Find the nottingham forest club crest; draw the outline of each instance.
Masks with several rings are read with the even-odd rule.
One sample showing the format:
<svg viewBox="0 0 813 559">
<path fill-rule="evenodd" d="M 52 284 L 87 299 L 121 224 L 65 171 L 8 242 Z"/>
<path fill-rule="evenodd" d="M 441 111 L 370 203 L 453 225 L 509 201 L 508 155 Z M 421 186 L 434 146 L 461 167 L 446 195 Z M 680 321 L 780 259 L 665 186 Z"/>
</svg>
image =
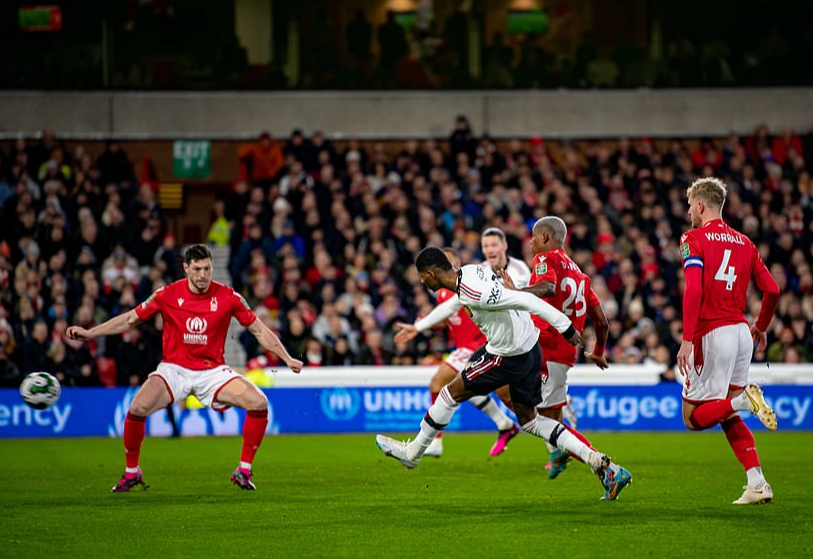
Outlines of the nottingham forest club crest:
<svg viewBox="0 0 813 559">
<path fill-rule="evenodd" d="M 212 297 L 211 301 L 210 302 L 210 312 L 216 312 L 218 308 L 218 302 L 216 297 Z"/>
</svg>

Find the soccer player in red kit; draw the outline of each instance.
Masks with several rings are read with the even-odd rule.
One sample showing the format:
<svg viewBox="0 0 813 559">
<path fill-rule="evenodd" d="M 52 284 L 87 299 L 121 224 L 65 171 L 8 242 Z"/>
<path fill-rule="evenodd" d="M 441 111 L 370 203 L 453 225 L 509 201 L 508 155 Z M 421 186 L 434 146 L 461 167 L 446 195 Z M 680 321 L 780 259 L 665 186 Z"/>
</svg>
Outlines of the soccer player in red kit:
<svg viewBox="0 0 813 559">
<path fill-rule="evenodd" d="M 693 229 L 682 235 L 680 247 L 685 277 L 683 308 L 683 339 L 677 358 L 679 368 L 684 377 L 683 400 L 683 420 L 689 430 L 705 430 L 720 423 L 735 455 L 746 471 L 747 483 L 744 493 L 733 504 L 756 504 L 770 502 L 773 498 L 773 491 L 763 475 L 753 436 L 737 412 L 749 410 L 771 431 L 777 428 L 776 415 L 765 401 L 759 386 L 748 383 L 748 374 L 754 343 L 766 344 L 765 332 L 771 321 L 779 294 L 778 285 L 767 269 L 753 243 L 746 237 L 728 226 L 721 218 L 721 211 L 726 198 L 726 186 L 718 179 L 709 177 L 696 180 L 688 189 L 689 215 Z M 744 312 L 749 283 L 752 278 L 763 293 L 762 306 L 756 323 L 749 328 Z"/>
<path fill-rule="evenodd" d="M 608 367 L 604 354 L 609 327 L 599 299 L 593 289 L 591 280 L 565 252 L 564 247 L 567 235 L 567 226 L 560 217 L 548 216 L 537 221 L 532 230 L 531 247 L 535 255 L 532 262 L 530 285 L 522 290 L 537 295 L 568 316 L 579 333 L 583 331 L 587 316 L 593 322 L 596 334 L 596 342 L 592 353 L 585 353 L 587 360 L 594 363 L 602 370 Z M 567 375 L 575 363 L 578 350 L 545 322 L 532 315 L 535 326 L 539 329 L 539 341 L 543 356 L 541 369 L 542 383 L 541 403 L 537 407 L 537 413 L 562 423 L 563 409 L 567 403 Z M 550 479 L 554 479 L 565 469 L 571 458 L 569 454 L 558 449 L 554 446 L 548 445 L 551 458 Z M 573 428 L 565 425 L 575 436 L 592 448 L 588 439 Z M 629 479 L 622 479 L 623 485 L 629 484 Z M 628 472 L 622 469 L 620 475 L 627 476 Z"/>
<path fill-rule="evenodd" d="M 158 290 L 148 299 L 135 308 L 88 330 L 78 326 L 70 326 L 66 332 L 69 338 L 84 341 L 125 332 L 160 312 L 163 318 L 163 358 L 156 371 L 151 374 L 132 400 L 124 427 L 126 466 L 125 473 L 111 491 L 125 492 L 139 485 L 145 486 L 139 463 L 140 450 L 145 434 L 145 419 L 151 414 L 193 394 L 204 404 L 218 411 L 234 406 L 245 409 L 247 414 L 243 428 L 243 443 L 239 467 L 232 474 L 231 481 L 243 489 L 254 490 L 251 468 L 254 457 L 263 439 L 268 420 L 267 398 L 255 385 L 230 369 L 224 362 L 225 341 L 231 318 L 235 318 L 253 334 L 265 349 L 276 354 L 296 373 L 301 372 L 302 362 L 291 357 L 273 332 L 260 321 L 242 298 L 229 287 L 212 280 L 212 255 L 205 245 L 194 245 L 184 253 L 183 266 L 187 277 Z"/>
<path fill-rule="evenodd" d="M 431 402 L 434 404 L 442 388 L 454 379 L 469 363 L 472 355 L 486 343 L 486 337 L 466 313 L 454 292 L 441 287 L 437 293 L 437 307 L 428 315 L 411 324 L 397 322 L 396 327 L 400 328 L 395 337 L 395 341 L 399 343 L 407 342 L 423 332 L 446 320 L 450 339 L 454 340 L 455 348 L 438 368 L 430 381 Z M 470 402 L 490 417 L 499 431 L 498 439 L 489 451 L 492 456 L 497 456 L 504 451 L 509 441 L 519 433 L 519 428 L 498 406 L 491 397 L 487 396 L 473 396 Z M 425 456 L 439 457 L 443 454 L 442 434 L 441 430 L 424 453 Z M 453 266 L 459 267 L 461 262 L 453 249 L 445 247 L 444 252 Z"/>
</svg>

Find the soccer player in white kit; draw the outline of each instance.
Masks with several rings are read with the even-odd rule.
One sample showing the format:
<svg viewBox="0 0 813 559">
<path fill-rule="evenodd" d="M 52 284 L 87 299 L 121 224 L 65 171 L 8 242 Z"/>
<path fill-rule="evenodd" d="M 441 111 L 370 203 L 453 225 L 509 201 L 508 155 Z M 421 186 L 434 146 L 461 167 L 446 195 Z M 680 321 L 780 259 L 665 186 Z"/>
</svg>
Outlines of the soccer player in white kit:
<svg viewBox="0 0 813 559">
<path fill-rule="evenodd" d="M 733 504 L 759 504 L 773 501 L 773 491 L 763 475 L 753 435 L 738 413 L 745 410 L 754 413 L 769 430 L 777 429 L 775 412 L 766 404 L 760 387 L 747 382 L 754 342 L 766 344 L 765 332 L 773 316 L 775 304 L 779 297 L 779 287 L 767 269 L 757 249 L 749 239 L 730 227 L 722 220 L 721 211 L 726 198 L 726 186 L 718 179 L 709 177 L 696 180 L 688 189 L 689 215 L 693 229 L 682 235 L 680 248 L 684 267 L 685 285 L 683 307 L 683 340 L 676 360 L 684 378 L 683 401 L 683 420 L 689 430 L 704 430 L 720 424 L 735 455 L 746 471 L 747 483 L 744 493 Z M 750 329 L 744 314 L 748 288 L 752 278 L 763 293 L 760 315 Z"/>
<path fill-rule="evenodd" d="M 486 338 L 463 309 L 456 292 L 441 288 L 437 293 L 437 306 L 426 316 L 411 324 L 396 322 L 396 327 L 402 329 L 395 335 L 395 341 L 401 343 L 409 341 L 422 332 L 446 320 L 449 332 L 449 338 L 454 340 L 455 348 L 438 368 L 430 381 L 429 387 L 432 404 L 436 401 L 441 389 L 468 365 L 472 355 L 486 343 Z M 498 430 L 498 437 L 490 451 L 490 455 L 497 456 L 505 450 L 509 441 L 519 433 L 519 428 L 499 407 L 489 395 L 473 397 L 469 402 L 491 418 Z M 430 445 L 423 455 L 427 456 L 440 457 L 443 453 L 442 431 Z M 451 248 L 443 248 L 444 252 L 455 267 L 460 265 L 459 258 Z"/>
<path fill-rule="evenodd" d="M 302 362 L 290 356 L 275 334 L 260 321 L 241 296 L 231 288 L 212 280 L 213 265 L 211 252 L 205 245 L 195 245 L 184 251 L 183 264 L 187 277 L 158 290 L 151 297 L 135 308 L 88 330 L 78 326 L 68 327 L 66 334 L 71 339 L 87 341 L 100 337 L 124 333 L 160 312 L 164 320 L 162 361 L 135 395 L 125 420 L 124 433 L 126 468 L 121 480 L 112 488 L 112 492 L 126 492 L 139 485 L 146 489 L 139 464 L 140 450 L 146 433 L 145 420 L 151 414 L 193 394 L 204 404 L 218 411 L 235 405 L 248 412 L 243 427 L 243 441 L 240 462 L 230 478 L 233 483 L 246 490 L 256 489 L 252 479 L 252 462 L 264 436 L 268 420 L 268 408 L 266 396 L 252 383 L 228 367 L 224 360 L 224 347 L 230 321 L 233 316 L 254 335 L 263 348 L 278 355 L 295 373 L 301 372 Z"/>
<path fill-rule="evenodd" d="M 531 277 L 531 271 L 524 262 L 507 254 L 508 246 L 505 233 L 497 227 L 489 227 L 483 231 L 480 241 L 482 251 L 485 261 L 479 264 L 491 273 L 499 275 L 500 271 L 505 271 L 519 289 L 527 286 Z M 395 326 L 401 329 L 395 336 L 395 342 L 405 342 L 445 321 L 449 321 L 463 311 L 463 307 L 456 293 L 441 288 L 438 292 L 438 305 L 426 316 L 411 324 L 397 322 Z M 497 405 L 489 395 L 477 396 L 469 401 L 490 417 L 499 430 L 498 437 L 488 453 L 492 456 L 498 456 L 504 452 L 508 444 L 519 432 L 519 428 Z M 443 386 L 449 383 L 468 363 L 474 351 L 469 348 L 478 349 L 485 344 L 485 338 L 480 336 L 481 343 L 473 346 L 468 343 L 458 347 L 440 367 L 429 383 L 433 403 Z M 443 454 L 442 431 L 426 451 L 424 455 L 439 457 Z M 509 408 L 513 407 L 506 387 L 501 387 L 494 391 Z M 455 262 L 458 256 L 449 254 L 449 249 L 444 249 L 451 262 Z M 471 326 L 482 336 L 476 326 Z"/>
<path fill-rule="evenodd" d="M 603 499 L 614 500 L 631 479 L 629 472 L 612 462 L 609 457 L 585 445 L 559 422 L 536 414 L 536 407 L 541 401 L 541 378 L 539 373 L 542 357 L 538 342 L 539 330 L 532 324 L 529 311 L 545 319 L 575 346 L 581 337 L 566 316 L 532 294 L 506 289 L 497 276 L 480 266 L 470 265 L 455 270 L 441 249 L 427 246 L 417 257 L 416 264 L 422 283 L 431 290 L 442 288 L 455 290 L 462 303 L 488 340 L 487 345 L 476 352 L 470 365 L 442 390 L 439 397 L 426 413 L 416 439 L 406 443 L 378 434 L 375 442 L 385 454 L 398 460 L 408 469 L 415 468 L 429 445 L 451 420 L 459 404 L 475 395 L 487 394 L 501 386 L 508 385 L 515 411 L 523 430 L 581 458 L 599 478 L 605 490 Z"/>
</svg>

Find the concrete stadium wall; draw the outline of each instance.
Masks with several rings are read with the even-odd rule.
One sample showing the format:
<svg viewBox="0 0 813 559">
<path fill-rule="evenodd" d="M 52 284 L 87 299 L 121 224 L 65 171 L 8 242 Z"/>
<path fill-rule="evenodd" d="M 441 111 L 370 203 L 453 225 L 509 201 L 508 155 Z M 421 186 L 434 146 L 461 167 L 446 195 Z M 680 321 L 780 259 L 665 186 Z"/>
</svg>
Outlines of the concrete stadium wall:
<svg viewBox="0 0 813 559">
<path fill-rule="evenodd" d="M 556 138 L 583 138 L 617 136 L 696 136 L 751 132 L 756 125 L 766 123 L 772 131 L 788 127 L 805 131 L 813 122 L 813 88 L 588 91 L 368 92 L 229 92 L 85 93 L 63 92 L 0 92 L 0 138 L 12 138 L 20 134 L 28 136 L 48 125 L 65 138 L 175 139 L 179 138 L 242 139 L 255 137 L 258 131 L 267 129 L 284 138 L 293 128 L 302 128 L 307 134 L 318 129 L 335 139 L 357 137 L 361 139 L 447 137 L 457 114 L 468 115 L 476 133 L 488 132 L 496 138 L 539 135 Z"/>
</svg>

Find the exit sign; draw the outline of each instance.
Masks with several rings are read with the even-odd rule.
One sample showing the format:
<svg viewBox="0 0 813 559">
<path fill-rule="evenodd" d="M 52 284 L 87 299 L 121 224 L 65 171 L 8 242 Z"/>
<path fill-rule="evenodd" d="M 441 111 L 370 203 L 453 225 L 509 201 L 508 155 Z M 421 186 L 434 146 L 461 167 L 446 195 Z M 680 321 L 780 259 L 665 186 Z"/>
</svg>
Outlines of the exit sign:
<svg viewBox="0 0 813 559">
<path fill-rule="evenodd" d="M 21 30 L 29 32 L 52 32 L 61 30 L 62 26 L 62 14 L 60 6 L 45 5 L 47 6 L 23 6 L 19 8 L 18 15 L 18 22 Z"/>
<path fill-rule="evenodd" d="M 175 178 L 207 178 L 210 174 L 210 142 L 207 140 L 178 140 L 173 143 L 173 173 Z"/>
</svg>

